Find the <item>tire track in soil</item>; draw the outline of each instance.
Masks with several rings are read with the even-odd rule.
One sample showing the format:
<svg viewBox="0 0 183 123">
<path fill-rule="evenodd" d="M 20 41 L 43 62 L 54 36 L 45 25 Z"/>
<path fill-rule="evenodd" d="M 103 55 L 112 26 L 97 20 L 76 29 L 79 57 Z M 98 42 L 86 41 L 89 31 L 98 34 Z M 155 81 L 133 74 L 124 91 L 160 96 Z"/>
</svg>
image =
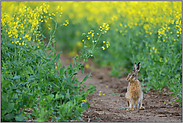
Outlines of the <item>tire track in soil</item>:
<svg viewBox="0 0 183 123">
<path fill-rule="evenodd" d="M 93 60 L 89 60 L 87 63 L 92 67 L 88 69 L 85 69 L 85 74 L 83 74 L 79 71 L 77 76 L 78 76 L 80 81 L 82 79 L 86 76 L 84 75 L 91 73 L 92 77 L 88 79 L 84 82 L 82 83 L 89 87 L 91 83 L 92 85 L 96 86 L 96 92 L 95 92 L 87 97 L 87 100 L 90 104 L 90 108 L 83 112 L 83 121 L 86 122 L 182 122 L 182 105 L 180 108 L 180 103 L 176 102 L 172 95 L 167 94 L 169 89 L 165 88 L 164 88 L 162 92 L 158 93 L 158 92 L 152 90 L 148 93 L 144 93 L 143 106 L 145 106 L 145 110 L 141 110 L 127 111 L 123 108 L 127 108 L 127 103 L 124 96 L 126 92 L 126 90 L 128 83 L 125 79 L 127 79 L 125 77 L 121 78 L 110 77 L 110 73 L 109 68 L 100 68 L 95 65 L 92 61 Z M 66 55 L 61 55 L 61 58 L 60 56 L 62 66 L 68 65 L 71 60 L 72 59 L 65 56 Z M 99 91 L 101 91 L 101 96 L 99 96 Z M 119 95 L 118 95 L 114 93 L 119 93 Z M 173 104 L 170 102 L 174 102 Z"/>
</svg>

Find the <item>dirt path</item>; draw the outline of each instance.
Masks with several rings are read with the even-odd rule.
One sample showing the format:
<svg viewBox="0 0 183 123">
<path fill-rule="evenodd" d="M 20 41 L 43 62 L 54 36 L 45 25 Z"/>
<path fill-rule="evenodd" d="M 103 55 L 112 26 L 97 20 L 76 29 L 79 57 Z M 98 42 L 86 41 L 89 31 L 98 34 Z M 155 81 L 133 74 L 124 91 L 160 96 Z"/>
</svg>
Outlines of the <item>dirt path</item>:
<svg viewBox="0 0 183 123">
<path fill-rule="evenodd" d="M 92 66 L 85 70 L 85 74 L 83 75 L 80 71 L 78 75 L 79 79 L 79 80 L 83 79 L 86 74 L 91 72 L 92 73 L 92 77 L 84 82 L 85 85 L 88 86 L 91 84 L 95 86 L 97 91 L 87 97 L 87 100 L 90 104 L 90 108 L 83 112 L 83 121 L 86 122 L 182 122 L 182 107 L 180 107 L 180 103 L 175 102 L 175 100 L 172 95 L 168 95 L 166 89 L 162 90 L 164 91 L 160 93 L 153 91 L 153 90 L 149 92 L 144 94 L 143 105 L 144 107 L 145 105 L 145 110 L 140 110 L 128 111 L 124 109 L 127 108 L 127 104 L 124 96 L 126 92 L 127 82 L 124 78 L 120 78 L 110 77 L 109 74 L 110 74 L 108 69 L 106 68 L 100 68 L 95 66 L 93 62 L 89 60 L 90 61 L 86 63 Z M 61 61 L 62 65 L 68 65 L 71 60 L 64 56 L 61 56 Z M 99 97 L 99 91 L 101 91 L 101 95 Z M 173 104 L 170 102 L 174 102 Z"/>
</svg>

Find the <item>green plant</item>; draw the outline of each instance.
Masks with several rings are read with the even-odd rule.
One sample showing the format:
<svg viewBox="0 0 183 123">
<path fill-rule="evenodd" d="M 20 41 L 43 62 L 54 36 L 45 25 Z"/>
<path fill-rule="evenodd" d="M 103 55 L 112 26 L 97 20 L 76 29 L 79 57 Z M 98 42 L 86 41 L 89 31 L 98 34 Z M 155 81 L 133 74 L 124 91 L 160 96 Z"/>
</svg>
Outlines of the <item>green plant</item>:
<svg viewBox="0 0 183 123">
<path fill-rule="evenodd" d="M 55 36 L 56 30 L 64 24 L 59 25 L 57 19 L 60 13 L 56 14 L 56 18 L 47 11 L 48 5 L 45 4 L 32 10 L 32 9 L 20 3 L 18 11 L 15 7 L 15 12 L 11 17 L 5 13 L 2 14 L 1 59 L 1 104 L 1 121 L 25 121 L 29 120 L 41 122 L 49 121 L 58 122 L 74 120 L 82 120 L 82 112 L 89 107 L 89 103 L 82 100 L 86 100 L 87 95 L 96 91 L 96 87 L 91 84 L 89 89 L 85 90 L 84 91 L 85 85 L 81 86 L 82 83 L 88 79 L 90 75 L 86 75 L 83 80 L 79 81 L 76 75 L 80 69 L 84 74 L 84 62 L 88 60 L 88 58 L 92 56 L 92 53 L 95 49 L 99 40 L 100 36 L 105 30 L 109 28 L 107 24 L 103 24 L 103 29 L 94 43 L 84 41 L 84 47 L 82 52 L 74 58 L 74 63 L 66 67 L 65 66 L 61 67 L 60 55 L 62 51 L 57 54 L 55 52 L 55 42 L 56 44 Z M 48 30 L 49 34 L 48 39 L 48 44 L 43 43 L 46 37 L 43 34 L 45 29 L 40 24 L 47 21 L 54 22 L 49 24 Z M 27 113 L 26 109 L 32 109 L 32 111 Z M 61 7 L 57 7 L 59 12 Z"/>
</svg>

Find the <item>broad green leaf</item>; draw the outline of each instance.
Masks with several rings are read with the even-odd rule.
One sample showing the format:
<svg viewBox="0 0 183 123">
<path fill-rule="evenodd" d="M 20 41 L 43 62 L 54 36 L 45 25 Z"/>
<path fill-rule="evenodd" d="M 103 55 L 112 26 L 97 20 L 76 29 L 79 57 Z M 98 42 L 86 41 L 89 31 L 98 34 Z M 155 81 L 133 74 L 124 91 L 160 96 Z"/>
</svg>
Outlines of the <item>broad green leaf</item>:
<svg viewBox="0 0 183 123">
<path fill-rule="evenodd" d="M 2 89 L 8 85 L 11 84 L 11 81 L 7 80 L 1 80 L 1 87 Z"/>
<path fill-rule="evenodd" d="M 43 118 L 39 118 L 38 117 L 37 122 L 45 122 L 45 119 Z"/>
<path fill-rule="evenodd" d="M 52 57 L 55 58 L 56 57 L 56 53 L 53 53 Z"/>
<path fill-rule="evenodd" d="M 32 96 L 34 94 L 32 93 L 28 93 L 26 94 Z"/>
<path fill-rule="evenodd" d="M 21 92 L 18 88 L 16 91 L 18 93 L 22 93 L 22 90 Z"/>
<path fill-rule="evenodd" d="M 28 69 L 30 73 L 33 73 L 33 70 L 31 66 L 28 66 Z"/>
<path fill-rule="evenodd" d="M 58 65 L 58 70 L 61 66 L 61 60 L 59 58 Z"/>
<path fill-rule="evenodd" d="M 55 99 L 58 99 L 62 98 L 63 100 L 64 96 L 65 95 L 59 94 L 57 93 L 55 97 Z"/>
<path fill-rule="evenodd" d="M 21 122 L 19 121 L 23 121 L 25 116 L 21 114 L 17 116 L 16 115 L 15 120 Z"/>
<path fill-rule="evenodd" d="M 60 70 L 60 77 L 62 77 L 65 71 L 65 66 L 63 66 Z"/>
<path fill-rule="evenodd" d="M 23 99 L 23 105 L 26 105 L 31 102 L 28 101 L 30 100 L 29 96 L 24 96 Z"/>
<path fill-rule="evenodd" d="M 62 52 L 63 51 L 59 52 L 55 58 L 53 59 L 53 63 L 54 62 L 58 61 L 59 57 L 60 59 L 60 55 Z"/>
<path fill-rule="evenodd" d="M 12 111 L 14 108 L 14 103 L 8 103 L 8 105 L 6 111 L 8 113 L 12 112 Z"/>
<path fill-rule="evenodd" d="M 90 88 L 86 91 L 90 94 L 91 94 L 96 91 L 96 86 L 94 86 L 91 84 L 90 83 Z"/>
<path fill-rule="evenodd" d="M 47 98 L 48 102 L 52 102 L 51 101 L 54 97 L 54 95 L 52 94 L 49 95 L 45 97 Z"/>
<path fill-rule="evenodd" d="M 49 96 L 51 97 L 51 101 L 54 97 L 54 94 L 50 94 Z"/>
<path fill-rule="evenodd" d="M 82 104 L 81 102 L 81 106 L 84 110 L 88 109 L 88 105 L 87 104 L 83 102 Z"/>
<path fill-rule="evenodd" d="M 179 99 L 182 100 L 182 93 L 181 91 L 181 95 L 178 96 Z"/>
<path fill-rule="evenodd" d="M 81 84 L 89 78 L 89 77 L 88 73 L 84 78 L 85 79 L 81 80 L 79 84 Z"/>
<path fill-rule="evenodd" d="M 182 100 L 178 99 L 175 100 L 178 102 L 182 102 Z"/>
<path fill-rule="evenodd" d="M 67 88 L 66 98 L 70 98 L 69 88 L 68 90 Z"/>
<path fill-rule="evenodd" d="M 72 68 L 72 65 L 69 61 L 70 68 Z"/>
<path fill-rule="evenodd" d="M 51 102 L 51 97 L 50 96 L 46 96 L 46 99 L 49 101 L 47 102 Z"/>
<path fill-rule="evenodd" d="M 18 76 L 16 75 L 12 78 L 15 79 L 20 79 L 20 78 L 19 74 Z"/>
<path fill-rule="evenodd" d="M 82 64 L 81 69 L 82 74 L 84 74 L 84 64 L 83 66 Z"/>
<path fill-rule="evenodd" d="M 7 113 L 7 109 L 8 105 L 7 101 L 4 101 L 8 99 L 4 99 L 2 96 L 1 100 L 2 98 L 1 103 L 1 107 L 2 105 L 1 109 L 1 113 L 3 113 L 0 115 L 3 115 Z"/>
<path fill-rule="evenodd" d="M 33 82 L 32 84 L 31 82 L 31 87 L 38 86 L 38 83 L 37 82 Z"/>
<path fill-rule="evenodd" d="M 35 77 L 33 76 L 29 76 L 28 82 L 29 81 L 30 82 L 35 80 Z"/>
<path fill-rule="evenodd" d="M 5 120 L 9 121 L 13 119 L 14 118 L 14 114 L 10 113 L 11 114 L 8 114 L 4 116 Z"/>
<path fill-rule="evenodd" d="M 88 74 L 84 77 L 83 81 L 86 81 L 89 77 L 88 78 L 89 75 Z"/>
</svg>

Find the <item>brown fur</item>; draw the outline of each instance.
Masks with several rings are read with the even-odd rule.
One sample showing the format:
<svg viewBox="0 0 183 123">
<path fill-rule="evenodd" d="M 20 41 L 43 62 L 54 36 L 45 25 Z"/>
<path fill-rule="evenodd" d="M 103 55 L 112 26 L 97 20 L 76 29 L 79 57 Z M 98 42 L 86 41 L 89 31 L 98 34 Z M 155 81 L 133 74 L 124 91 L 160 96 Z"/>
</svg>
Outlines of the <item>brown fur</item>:
<svg viewBox="0 0 183 123">
<path fill-rule="evenodd" d="M 135 100 L 137 100 L 138 99 L 141 92 L 141 85 L 139 81 L 137 79 L 136 81 L 130 82 L 129 85 L 130 96 Z"/>
</svg>

